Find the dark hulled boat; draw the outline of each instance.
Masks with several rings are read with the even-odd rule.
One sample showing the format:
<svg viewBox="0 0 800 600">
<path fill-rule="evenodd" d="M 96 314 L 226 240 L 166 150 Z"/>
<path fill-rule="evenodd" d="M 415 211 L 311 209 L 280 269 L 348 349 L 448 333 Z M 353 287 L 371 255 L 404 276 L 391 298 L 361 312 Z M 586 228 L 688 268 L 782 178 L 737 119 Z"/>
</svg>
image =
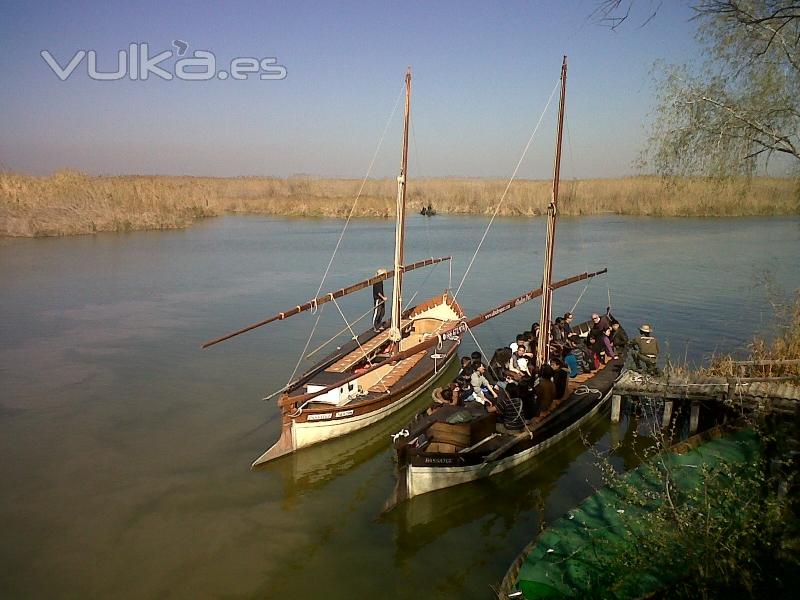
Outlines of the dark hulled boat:
<svg viewBox="0 0 800 600">
<path fill-rule="evenodd" d="M 394 437 L 397 480 L 394 493 L 385 506 L 387 510 L 399 503 L 418 495 L 484 478 L 524 463 L 581 427 L 601 410 L 623 368 L 623 359 L 612 358 L 594 372 L 580 375 L 570 381 L 563 397 L 555 402 L 546 413 L 525 424 L 525 428 L 520 434 L 496 429 L 496 413 L 487 413 L 481 404 L 472 401 L 463 407 L 431 405 L 430 410 L 421 413 Z M 563 132 L 567 66 L 565 57 L 562 65 L 560 102 L 552 197 L 548 212 L 543 284 L 536 295 L 541 297 L 540 330 L 536 352 L 537 365 L 548 364 L 550 350 L 550 324 L 552 316 L 552 295 L 554 290 L 574 281 L 566 280 L 553 283 L 552 278 L 561 154 L 561 143 Z M 584 324 L 575 329 L 585 336 L 590 328 Z"/>
</svg>

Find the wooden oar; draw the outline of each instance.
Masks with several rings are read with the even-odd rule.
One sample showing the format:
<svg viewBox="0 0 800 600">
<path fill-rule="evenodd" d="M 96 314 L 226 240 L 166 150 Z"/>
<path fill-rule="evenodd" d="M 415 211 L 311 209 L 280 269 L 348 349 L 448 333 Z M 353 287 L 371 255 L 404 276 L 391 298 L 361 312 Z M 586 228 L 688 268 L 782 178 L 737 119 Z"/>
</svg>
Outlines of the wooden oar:
<svg viewBox="0 0 800 600">
<path fill-rule="evenodd" d="M 385 273 L 375 276 L 334 292 L 327 293 L 314 299 L 278 314 L 202 344 L 202 348 L 206 348 L 275 321 L 282 320 L 338 298 L 363 289 L 394 276 L 394 270 L 390 270 Z M 423 267 L 435 264 L 452 259 L 448 257 L 432 258 L 401 267 L 404 273 Z"/>
<path fill-rule="evenodd" d="M 316 397 L 338 388 L 342 385 L 351 381 L 382 366 L 399 361 L 439 344 L 443 340 L 452 340 L 460 338 L 467 330 L 483 323 L 542 294 L 542 287 L 525 293 L 499 305 L 468 320 L 463 320 L 453 327 L 412 347 L 392 355 L 382 362 L 376 363 L 357 373 L 353 373 L 334 384 L 312 393 L 290 398 L 290 403 L 304 404 Z M 592 273 L 584 273 L 553 283 L 551 287 L 554 290 L 607 272 L 606 268 Z"/>
</svg>

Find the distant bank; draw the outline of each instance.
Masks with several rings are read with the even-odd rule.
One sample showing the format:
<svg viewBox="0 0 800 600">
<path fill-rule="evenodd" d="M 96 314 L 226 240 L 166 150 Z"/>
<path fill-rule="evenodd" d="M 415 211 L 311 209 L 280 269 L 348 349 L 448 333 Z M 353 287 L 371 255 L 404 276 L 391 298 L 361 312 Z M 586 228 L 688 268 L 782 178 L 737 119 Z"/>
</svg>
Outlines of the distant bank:
<svg viewBox="0 0 800 600">
<path fill-rule="evenodd" d="M 347 217 L 362 182 L 358 180 L 305 177 L 278 178 L 266 177 L 214 178 L 177 176 L 90 176 L 72 171 L 60 171 L 48 177 L 35 177 L 10 173 L 0 174 L 0 235 L 26 237 L 68 235 L 110 231 L 183 228 L 201 218 L 230 214 L 251 214 L 302 217 Z M 784 215 L 800 213 L 800 198 L 797 179 L 759 178 L 721 182 L 700 177 L 668 182 L 652 175 L 623 178 L 561 181 L 560 214 L 570 216 L 612 213 L 645 216 L 723 216 Z M 423 206 L 432 205 L 438 214 L 463 215 L 492 215 L 507 183 L 499 179 L 417 179 L 409 184 L 409 213 L 418 213 Z M 548 181 L 519 180 L 512 185 L 499 213 L 503 216 L 533 216 L 545 214 L 552 184 Z M 377 179 L 367 181 L 353 215 L 359 217 L 388 218 L 394 214 L 395 180 Z"/>
</svg>

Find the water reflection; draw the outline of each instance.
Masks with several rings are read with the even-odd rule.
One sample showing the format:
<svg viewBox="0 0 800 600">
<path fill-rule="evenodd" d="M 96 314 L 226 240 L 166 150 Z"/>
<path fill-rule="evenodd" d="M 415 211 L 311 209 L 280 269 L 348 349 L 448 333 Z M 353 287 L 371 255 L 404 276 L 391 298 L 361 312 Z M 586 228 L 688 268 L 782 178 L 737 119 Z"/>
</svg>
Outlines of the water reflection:
<svg viewBox="0 0 800 600">
<path fill-rule="evenodd" d="M 377 518 L 394 484 L 388 437 L 406 421 L 407 413 L 355 436 L 305 451 L 253 474 L 248 465 L 278 436 L 278 407 L 259 399 L 286 383 L 316 318 L 299 316 L 210 351 L 199 352 L 201 341 L 315 296 L 324 264 L 341 232 L 342 222 L 233 217 L 209 220 L 187 230 L 40 240 L 0 240 L 0 337 L 0 481 L 0 589 L 14 597 L 368 597 L 380 590 L 385 597 L 492 598 L 491 587 L 539 528 L 585 498 L 600 481 L 594 459 L 577 437 L 513 471 L 486 480 L 417 498 L 386 517 Z M 756 276 L 768 270 L 787 294 L 800 285 L 800 219 L 654 219 L 611 216 L 561 220 L 555 270 L 558 277 L 609 266 L 607 278 L 557 292 L 553 311 L 565 313 L 581 296 L 576 315 L 611 306 L 631 333 L 640 322 L 654 322 L 659 341 L 682 360 L 699 361 L 720 349 L 742 351 L 754 334 L 770 327 L 772 313 Z M 497 219 L 458 298 L 470 315 L 534 287 L 541 278 L 540 261 L 532 250 L 543 247 L 543 219 Z M 485 218 L 410 217 L 407 230 L 408 261 L 431 256 L 454 255 L 452 281 L 457 285 L 486 224 Z M 331 289 L 342 287 L 392 262 L 393 223 L 366 219 L 352 222 L 326 284 Z M 601 416 L 586 433 L 595 449 L 604 453 L 617 441 L 624 442 L 611 459 L 621 468 L 634 466 L 649 433 L 642 414 L 614 426 Z M 494 319 L 474 332 L 488 353 L 539 319 L 533 303 Z M 407 276 L 409 290 L 428 298 L 448 285 L 447 265 Z M 324 313 L 313 342 L 320 343 L 344 327 L 336 310 Z M 363 314 L 371 299 L 354 293 L 339 304 L 350 320 Z M 688 428 L 686 408 L 675 425 L 682 433 Z M 476 349 L 467 339 L 461 353 Z"/>
<path fill-rule="evenodd" d="M 555 447 L 550 448 L 521 465 L 497 475 L 470 483 L 418 496 L 400 505 L 382 517 L 395 525 L 395 555 L 401 563 L 414 557 L 418 551 L 453 528 L 488 517 L 483 529 L 488 531 L 498 528 L 500 535 L 514 527 L 520 514 L 533 512 L 536 528 L 543 522 L 545 508 L 556 485 L 569 471 L 574 461 L 600 440 L 609 429 L 609 415 L 600 413 L 583 431 L 575 432 Z"/>
<path fill-rule="evenodd" d="M 298 498 L 324 486 L 332 480 L 383 453 L 389 455 L 390 435 L 397 432 L 415 413 L 430 404 L 432 387 L 442 384 L 437 381 L 422 391 L 416 399 L 401 410 L 373 426 L 319 445 L 309 447 L 281 458 L 256 467 L 255 472 L 262 473 L 277 474 L 282 482 L 284 502 L 284 508 L 291 509 L 296 506 Z M 459 366 L 453 362 L 441 376 L 441 381 L 451 381 L 457 373 Z"/>
</svg>

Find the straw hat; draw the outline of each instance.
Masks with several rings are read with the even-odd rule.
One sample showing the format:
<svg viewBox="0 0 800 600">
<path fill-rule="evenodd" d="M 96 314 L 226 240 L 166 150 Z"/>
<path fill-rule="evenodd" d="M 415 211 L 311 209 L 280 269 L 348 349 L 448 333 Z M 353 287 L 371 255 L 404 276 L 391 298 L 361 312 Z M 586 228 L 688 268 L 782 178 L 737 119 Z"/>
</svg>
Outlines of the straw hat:
<svg viewBox="0 0 800 600">
<path fill-rule="evenodd" d="M 640 327 L 640 331 L 644 333 L 648 333 L 648 334 L 652 332 L 652 327 L 648 324 L 644 324 Z"/>
</svg>

